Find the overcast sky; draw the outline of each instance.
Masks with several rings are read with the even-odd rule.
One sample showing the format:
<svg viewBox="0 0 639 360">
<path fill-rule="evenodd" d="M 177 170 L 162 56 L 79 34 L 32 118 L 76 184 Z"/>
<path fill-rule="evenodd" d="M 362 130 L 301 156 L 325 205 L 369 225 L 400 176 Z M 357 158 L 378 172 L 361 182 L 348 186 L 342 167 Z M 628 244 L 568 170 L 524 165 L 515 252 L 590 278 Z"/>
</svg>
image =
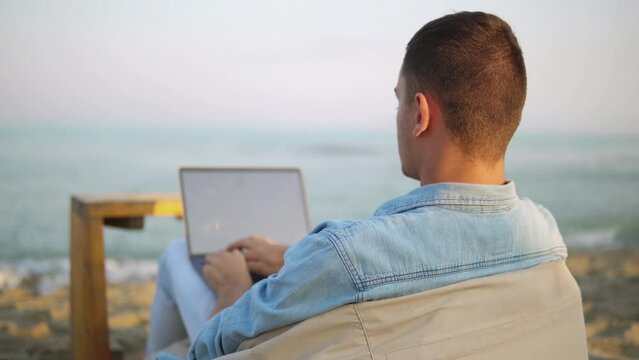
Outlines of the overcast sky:
<svg viewBox="0 0 639 360">
<path fill-rule="evenodd" d="M 494 13 L 510 23 L 522 46 L 528 71 L 528 97 L 521 128 L 532 131 L 639 132 L 639 1 L 326 1 L 160 1 L 144 2 L 122 1 L 0 1 L 0 122 L 98 122 L 197 123 L 231 126 L 393 127 L 396 103 L 393 90 L 407 41 L 423 24 L 453 11 L 478 10 Z"/>
</svg>

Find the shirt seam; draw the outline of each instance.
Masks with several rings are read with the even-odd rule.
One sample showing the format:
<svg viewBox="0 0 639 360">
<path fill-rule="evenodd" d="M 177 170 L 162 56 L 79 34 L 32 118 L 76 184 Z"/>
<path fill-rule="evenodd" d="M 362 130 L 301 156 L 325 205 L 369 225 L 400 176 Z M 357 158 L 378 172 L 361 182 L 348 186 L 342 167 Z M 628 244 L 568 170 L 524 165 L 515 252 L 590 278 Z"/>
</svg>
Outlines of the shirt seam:
<svg viewBox="0 0 639 360">
<path fill-rule="evenodd" d="M 418 202 L 423 202 L 446 201 L 451 201 L 474 202 L 505 202 L 513 200 L 519 197 L 517 196 L 512 196 L 512 197 L 496 199 L 482 199 L 474 198 L 476 199 L 469 198 L 465 198 L 467 199 L 456 197 L 438 197 L 415 201 Z"/>
<path fill-rule="evenodd" d="M 426 206 L 447 205 L 470 205 L 499 206 L 508 206 L 520 197 L 514 195 L 513 197 L 504 199 L 480 199 L 470 200 L 472 199 L 465 200 L 457 198 L 443 198 L 423 200 L 418 201 L 395 204 L 391 208 L 386 210 L 382 209 L 383 212 L 387 212 L 387 214 L 402 212 L 413 208 Z"/>
<path fill-rule="evenodd" d="M 543 256 L 552 254 L 556 250 L 566 248 L 562 245 L 549 248 L 545 250 L 496 259 L 480 261 L 466 264 L 461 264 L 440 268 L 422 270 L 408 273 L 384 276 L 363 280 L 361 284 L 364 290 L 368 290 L 374 287 L 409 280 L 425 279 L 454 273 L 469 270 L 484 268 L 496 265 L 500 265 L 515 262 L 522 260 L 528 260 Z"/>
<path fill-rule="evenodd" d="M 500 207 L 492 206 L 468 205 L 458 205 L 441 204 L 437 205 L 433 205 L 439 208 L 448 210 L 453 211 L 484 215 L 485 214 L 496 214 L 503 213 L 513 208 L 515 206 L 498 206 Z"/>
<path fill-rule="evenodd" d="M 363 298 L 363 294 L 360 292 L 364 289 L 362 285 L 362 281 L 356 271 L 353 263 L 350 257 L 343 246 L 343 245 L 339 238 L 332 232 L 328 232 L 328 234 L 324 236 L 331 242 L 339 256 L 351 279 L 356 290 L 355 302 L 360 302 Z"/>
</svg>

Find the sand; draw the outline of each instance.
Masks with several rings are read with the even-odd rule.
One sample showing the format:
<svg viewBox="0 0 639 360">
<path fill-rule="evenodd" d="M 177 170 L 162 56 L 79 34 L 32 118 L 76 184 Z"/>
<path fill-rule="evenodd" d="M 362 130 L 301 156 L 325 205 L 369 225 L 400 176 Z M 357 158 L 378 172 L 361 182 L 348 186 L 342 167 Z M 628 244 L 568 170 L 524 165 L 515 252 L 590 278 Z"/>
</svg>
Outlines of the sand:
<svg viewBox="0 0 639 360">
<path fill-rule="evenodd" d="M 572 251 L 569 256 L 568 265 L 581 288 L 588 340 L 590 359 L 639 359 L 639 249 L 619 249 L 603 251 Z"/>
<path fill-rule="evenodd" d="M 571 250 L 568 265 L 582 290 L 590 359 L 639 359 L 639 249 L 596 250 Z M 44 295 L 36 294 L 32 282 L 26 280 L 20 287 L 0 293 L 0 360 L 37 359 L 70 359 L 70 341 L 68 289 L 62 288 Z M 154 282 L 110 284 L 108 289 L 109 321 L 111 329 L 111 349 L 125 359 L 143 359 L 149 319 L 149 308 L 155 289 Z"/>
</svg>

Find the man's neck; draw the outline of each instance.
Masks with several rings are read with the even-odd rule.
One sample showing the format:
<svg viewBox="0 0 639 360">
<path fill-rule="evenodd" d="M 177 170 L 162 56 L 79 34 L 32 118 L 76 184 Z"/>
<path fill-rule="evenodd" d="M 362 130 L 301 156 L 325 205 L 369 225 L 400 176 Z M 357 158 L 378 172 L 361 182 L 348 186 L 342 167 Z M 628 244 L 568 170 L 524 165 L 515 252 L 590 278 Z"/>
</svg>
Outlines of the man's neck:
<svg viewBox="0 0 639 360">
<path fill-rule="evenodd" d="M 473 184 L 496 185 L 501 185 L 505 183 L 504 159 L 503 158 L 496 162 L 488 164 L 483 162 L 470 161 L 465 159 L 458 158 L 456 159 L 444 159 L 422 167 L 419 178 L 422 186 L 429 184 L 443 182 L 453 182 Z"/>
</svg>

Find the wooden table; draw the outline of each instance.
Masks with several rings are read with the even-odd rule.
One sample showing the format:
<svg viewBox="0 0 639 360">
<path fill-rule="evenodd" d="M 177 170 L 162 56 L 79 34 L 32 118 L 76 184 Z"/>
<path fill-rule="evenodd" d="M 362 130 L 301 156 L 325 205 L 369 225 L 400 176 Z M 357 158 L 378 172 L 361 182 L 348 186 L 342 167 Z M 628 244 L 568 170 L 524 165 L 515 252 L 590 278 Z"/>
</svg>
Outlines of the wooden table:
<svg viewBox="0 0 639 360">
<path fill-rule="evenodd" d="M 137 194 L 77 195 L 71 197 L 71 234 L 70 245 L 71 287 L 70 291 L 71 313 L 72 348 L 73 358 L 77 360 L 94 359 L 111 359 L 107 310 L 104 243 L 103 230 L 104 225 L 130 229 L 143 229 L 144 217 L 148 215 L 181 217 L 183 213 L 181 200 L 178 194 Z"/>
</svg>

